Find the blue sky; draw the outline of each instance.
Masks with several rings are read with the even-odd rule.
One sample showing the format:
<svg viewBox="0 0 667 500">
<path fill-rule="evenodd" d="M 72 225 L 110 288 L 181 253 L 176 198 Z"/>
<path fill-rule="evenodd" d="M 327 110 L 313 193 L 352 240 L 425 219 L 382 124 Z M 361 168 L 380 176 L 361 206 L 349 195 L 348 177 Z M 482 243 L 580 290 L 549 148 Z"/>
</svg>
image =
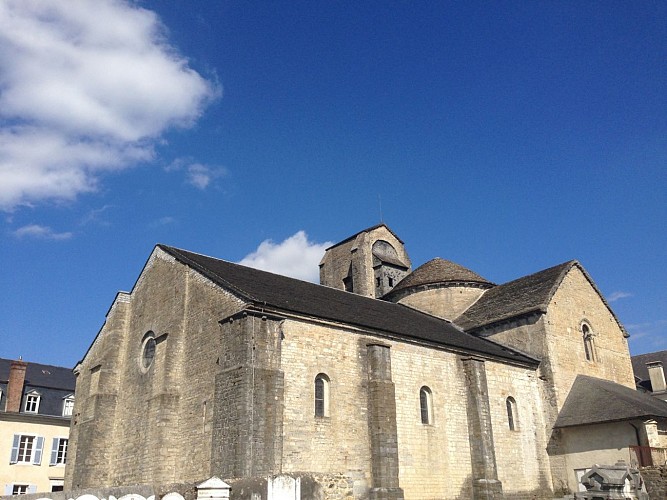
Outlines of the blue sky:
<svg viewBox="0 0 667 500">
<path fill-rule="evenodd" d="M 72 367 L 81 358 L 100 327 L 117 290 L 130 290 L 156 242 L 314 280 L 323 247 L 383 220 L 404 240 L 415 267 L 436 256 L 458 262 L 497 284 L 576 258 L 585 266 L 629 332 L 632 354 L 667 349 L 667 230 L 667 5 L 663 2 L 241 2 L 209 1 L 68 3 L 9 0 L 0 6 L 0 356 Z"/>
</svg>

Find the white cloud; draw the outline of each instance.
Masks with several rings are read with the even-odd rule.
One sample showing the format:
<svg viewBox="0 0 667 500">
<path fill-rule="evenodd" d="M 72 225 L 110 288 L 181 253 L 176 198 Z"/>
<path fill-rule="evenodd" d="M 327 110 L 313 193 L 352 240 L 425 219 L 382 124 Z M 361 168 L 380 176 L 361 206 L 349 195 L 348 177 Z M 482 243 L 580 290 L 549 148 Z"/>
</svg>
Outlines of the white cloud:
<svg viewBox="0 0 667 500">
<path fill-rule="evenodd" d="M 212 180 L 218 177 L 224 176 L 227 172 L 223 169 L 218 169 L 197 163 L 188 166 L 188 182 L 192 185 L 202 190 L 206 189 Z"/>
<path fill-rule="evenodd" d="M 40 239 L 61 240 L 72 238 L 72 232 L 55 233 L 50 227 L 33 224 L 31 225 L 24 226 L 14 231 L 14 235 L 19 238 L 23 238 L 27 237 Z"/>
<path fill-rule="evenodd" d="M 63 2 L 59 0 L 7 0 L 0 3 L 0 133 L 0 209 L 10 210 L 18 206 L 49 199 L 72 199 L 81 193 L 96 190 L 100 173 L 118 170 L 153 158 L 153 144 L 167 128 L 174 126 L 191 126 L 200 115 L 204 106 L 219 94 L 218 89 L 189 67 L 187 61 L 167 44 L 163 27 L 155 14 L 123 0 L 98 0 L 94 2 Z"/>
<path fill-rule="evenodd" d="M 662 319 L 649 322 L 625 325 L 626 329 L 630 335 L 629 341 L 634 344 L 639 340 L 643 339 L 641 343 L 645 347 L 642 349 L 646 351 L 657 350 L 661 350 L 667 348 L 667 320 Z"/>
<path fill-rule="evenodd" d="M 300 231 L 279 243 L 275 243 L 271 240 L 266 240 L 261 243 L 256 251 L 243 258 L 239 264 L 295 278 L 313 282 L 319 282 L 319 264 L 326 248 L 332 245 L 332 242 L 325 242 L 320 244 L 309 241 L 305 231 Z"/>
<path fill-rule="evenodd" d="M 217 167 L 206 165 L 193 161 L 192 158 L 177 158 L 164 168 L 166 172 L 172 172 L 185 170 L 186 174 L 186 182 L 191 185 L 201 190 L 205 190 L 214 179 L 227 175 L 227 170 L 223 167 Z"/>
<path fill-rule="evenodd" d="M 634 295 L 633 294 L 626 292 L 621 291 L 617 291 L 612 293 L 607 297 L 607 301 L 611 303 L 624 298 L 631 297 Z"/>
</svg>

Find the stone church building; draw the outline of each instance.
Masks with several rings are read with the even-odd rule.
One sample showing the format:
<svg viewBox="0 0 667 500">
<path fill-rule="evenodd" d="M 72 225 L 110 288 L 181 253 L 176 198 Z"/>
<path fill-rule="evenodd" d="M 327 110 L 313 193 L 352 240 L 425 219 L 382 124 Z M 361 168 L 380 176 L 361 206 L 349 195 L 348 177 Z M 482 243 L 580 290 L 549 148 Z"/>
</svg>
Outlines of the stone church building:
<svg viewBox="0 0 667 500">
<path fill-rule="evenodd" d="M 231 482 L 280 474 L 299 474 L 322 486 L 324 498 L 386 499 L 551 498 L 578 490 L 578 480 L 594 463 L 632 462 L 636 447 L 667 447 L 667 403 L 635 390 L 626 332 L 589 275 L 575 260 L 499 285 L 453 262 L 435 258 L 413 271 L 403 242 L 384 223 L 360 232 L 326 250 L 320 265 L 320 286 L 163 245 L 155 247 L 131 292 L 118 293 L 95 340 L 75 370 L 77 394 L 70 436 L 65 490 L 135 484 L 163 485 L 200 481 L 215 475 Z M 326 489 L 342 482 L 349 488 L 338 497 Z"/>
</svg>

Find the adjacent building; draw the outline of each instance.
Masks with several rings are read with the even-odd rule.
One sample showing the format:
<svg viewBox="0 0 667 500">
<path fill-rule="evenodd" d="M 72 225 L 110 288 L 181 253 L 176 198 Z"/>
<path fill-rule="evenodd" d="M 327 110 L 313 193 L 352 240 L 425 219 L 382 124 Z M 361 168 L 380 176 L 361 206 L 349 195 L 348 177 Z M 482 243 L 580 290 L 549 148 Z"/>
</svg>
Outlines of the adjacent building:
<svg viewBox="0 0 667 500">
<path fill-rule="evenodd" d="M 632 362 L 634 374 L 638 389 L 651 393 L 656 397 L 667 401 L 667 386 L 664 371 L 664 366 L 667 365 L 667 350 L 643 354 L 632 357 Z"/>
<path fill-rule="evenodd" d="M 75 379 L 71 369 L 16 360 L 0 359 L 0 483 L 5 495 L 58 491 L 63 489 L 69 439 L 69 429 L 74 403 Z"/>
<path fill-rule="evenodd" d="M 199 481 L 215 475 L 230 481 L 281 474 L 300 474 L 321 485 L 328 498 L 383 499 L 508 498 L 553 498 L 579 489 L 578 480 L 594 463 L 637 462 L 636 447 L 655 449 L 667 447 L 660 430 L 667 420 L 667 403 L 636 390 L 625 330 L 581 263 L 572 261 L 499 285 L 458 264 L 436 258 L 414 270 L 402 240 L 383 223 L 355 234 L 328 249 L 320 264 L 320 286 L 164 245 L 156 245 L 131 292 L 118 293 L 96 338 L 75 370 L 77 391 L 66 480 L 66 489 L 141 484 L 163 485 Z"/>
</svg>

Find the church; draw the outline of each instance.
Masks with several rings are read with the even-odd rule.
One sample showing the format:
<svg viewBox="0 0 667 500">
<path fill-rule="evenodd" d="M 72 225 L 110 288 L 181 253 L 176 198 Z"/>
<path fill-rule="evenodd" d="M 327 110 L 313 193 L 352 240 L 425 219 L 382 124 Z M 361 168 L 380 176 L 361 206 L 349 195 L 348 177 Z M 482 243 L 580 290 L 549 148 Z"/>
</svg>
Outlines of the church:
<svg viewBox="0 0 667 500">
<path fill-rule="evenodd" d="M 76 368 L 76 396 L 65 479 L 65 490 L 137 484 L 166 485 L 201 481 L 215 475 L 234 486 L 252 479 L 288 473 L 309 479 L 319 490 L 317 498 L 365 499 L 554 498 L 578 491 L 580 478 L 596 463 L 639 463 L 639 450 L 667 447 L 667 403 L 635 389 L 626 331 L 582 265 L 573 260 L 503 284 L 494 284 L 468 268 L 436 258 L 413 270 L 404 242 L 384 223 L 359 232 L 327 249 L 320 264 L 320 285 L 300 281 L 169 246 L 157 244 L 131 291 L 117 294 L 95 339 Z"/>
</svg>

